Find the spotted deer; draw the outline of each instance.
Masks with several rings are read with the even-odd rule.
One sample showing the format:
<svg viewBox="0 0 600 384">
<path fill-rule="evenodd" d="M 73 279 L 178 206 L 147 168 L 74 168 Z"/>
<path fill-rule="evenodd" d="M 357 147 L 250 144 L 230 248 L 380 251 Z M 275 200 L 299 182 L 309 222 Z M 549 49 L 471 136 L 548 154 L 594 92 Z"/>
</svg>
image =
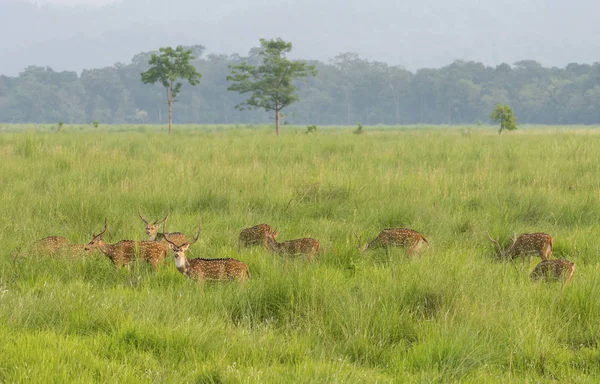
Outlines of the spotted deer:
<svg viewBox="0 0 600 384">
<path fill-rule="evenodd" d="M 266 236 L 273 236 L 274 240 L 278 237 L 278 232 L 268 224 L 260 224 L 252 227 L 243 229 L 239 235 L 239 246 L 248 247 L 259 245 L 265 245 L 266 249 Z"/>
<path fill-rule="evenodd" d="M 553 281 L 562 280 L 563 284 L 567 284 L 572 280 L 576 267 L 575 263 L 573 263 L 565 259 L 554 259 L 552 260 L 543 260 L 535 267 L 530 276 L 531 280 L 535 281 L 543 279 L 547 281 Z"/>
<path fill-rule="evenodd" d="M 215 281 L 224 280 L 236 280 L 243 282 L 250 279 L 250 274 L 248 266 L 243 262 L 230 258 L 220 258 L 216 259 L 198 258 L 188 259 L 186 253 L 190 246 L 198 241 L 200 235 L 202 224 L 202 220 L 197 234 L 193 241 L 180 244 L 170 241 L 170 234 L 166 235 L 165 239 L 173 251 L 175 258 L 175 264 L 178 271 L 187 277 L 197 280 L 211 280 Z"/>
<path fill-rule="evenodd" d="M 51 255 L 56 253 L 62 248 L 66 246 L 70 243 L 68 239 L 64 237 L 58 236 L 51 236 L 38 240 L 31 245 L 30 252 L 37 254 L 47 254 Z"/>
<path fill-rule="evenodd" d="M 144 260 L 151 264 L 157 271 L 160 265 L 166 257 L 168 252 L 167 246 L 158 242 L 152 241 L 143 241 L 123 240 L 117 243 L 112 244 L 108 244 L 104 241 L 103 236 L 107 229 L 107 222 L 105 218 L 104 228 L 100 234 L 92 234 L 93 238 L 85 247 L 85 251 L 97 249 L 109 257 L 117 269 L 125 265 L 129 270 L 129 265 L 133 260 L 138 259 Z"/>
<path fill-rule="evenodd" d="M 64 256 L 78 257 L 90 253 L 84 248 L 88 245 L 86 244 L 68 244 L 59 248 L 56 252 L 61 255 Z"/>
<path fill-rule="evenodd" d="M 375 239 L 360 248 L 361 252 L 382 247 L 387 249 L 393 247 L 403 247 L 407 249 L 409 255 L 418 254 L 424 243 L 426 243 L 429 247 L 429 243 L 426 237 L 419 233 L 411 229 L 403 228 L 388 228 L 382 230 Z"/>
<path fill-rule="evenodd" d="M 157 220 L 152 223 L 145 219 L 142 214 L 140 209 L 138 206 L 138 214 L 140 218 L 144 223 L 146 227 L 145 230 L 148 237 L 148 241 L 155 241 L 163 243 L 166 247 L 168 245 L 165 240 L 165 231 L 164 227 L 169 217 L 169 212 L 161 221 Z M 189 241 L 182 233 L 178 232 L 173 232 L 171 233 L 167 233 L 172 241 L 178 244 L 182 244 Z M 158 231 L 161 225 L 163 223 L 163 232 L 159 233 Z"/>
<path fill-rule="evenodd" d="M 281 256 L 285 256 L 306 255 L 309 261 L 313 262 L 317 253 L 321 247 L 318 240 L 311 238 L 303 238 L 285 241 L 280 243 L 277 242 L 273 234 L 266 236 L 267 245 L 269 250 Z"/>
<path fill-rule="evenodd" d="M 554 241 L 553 237 L 545 233 L 529 233 L 523 234 L 518 237 L 513 232 L 512 243 L 503 251 L 499 243 L 499 239 L 493 239 L 488 232 L 488 238 L 497 246 L 497 254 L 499 258 L 507 260 L 513 260 L 520 255 L 524 260 L 527 255 L 529 264 L 533 255 L 537 254 L 544 260 L 549 260 L 552 254 Z"/>
</svg>

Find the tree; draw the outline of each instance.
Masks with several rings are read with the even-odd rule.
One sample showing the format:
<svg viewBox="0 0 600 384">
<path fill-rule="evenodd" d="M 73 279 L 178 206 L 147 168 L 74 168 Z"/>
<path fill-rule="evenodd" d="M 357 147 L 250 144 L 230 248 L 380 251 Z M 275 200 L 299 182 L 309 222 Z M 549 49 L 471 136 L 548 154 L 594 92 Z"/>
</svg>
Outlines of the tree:
<svg viewBox="0 0 600 384">
<path fill-rule="evenodd" d="M 172 108 L 177 96 L 181 90 L 182 83 L 176 81 L 179 79 L 186 79 L 190 85 L 198 85 L 202 76 L 190 62 L 195 59 L 192 49 L 186 50 L 180 45 L 175 49 L 168 47 L 159 49 L 160 55 L 153 54 L 148 62 L 150 68 L 145 72 L 141 73 L 142 82 L 146 84 L 160 82 L 165 88 L 167 96 L 169 113 L 169 135 L 172 131 Z"/>
<path fill-rule="evenodd" d="M 503 130 L 515 130 L 518 128 L 514 114 L 512 109 L 509 105 L 505 105 L 497 104 L 490 117 L 492 121 L 496 123 L 500 123 L 500 127 L 499 134 L 501 134 Z"/>
<path fill-rule="evenodd" d="M 262 63 L 258 66 L 249 65 L 246 61 L 238 65 L 230 66 L 232 70 L 231 75 L 227 76 L 227 80 L 234 83 L 227 88 L 231 91 L 236 91 L 242 94 L 248 93 L 252 94 L 247 100 L 236 106 L 239 110 L 261 108 L 267 111 L 275 111 L 276 134 L 279 135 L 280 129 L 281 110 L 299 99 L 295 93 L 296 89 L 293 83 L 294 79 L 311 76 L 315 76 L 317 72 L 314 66 L 301 62 L 288 60 L 285 55 L 292 50 L 292 44 L 279 38 L 274 40 L 260 39 L 261 49 L 258 55 Z"/>
</svg>

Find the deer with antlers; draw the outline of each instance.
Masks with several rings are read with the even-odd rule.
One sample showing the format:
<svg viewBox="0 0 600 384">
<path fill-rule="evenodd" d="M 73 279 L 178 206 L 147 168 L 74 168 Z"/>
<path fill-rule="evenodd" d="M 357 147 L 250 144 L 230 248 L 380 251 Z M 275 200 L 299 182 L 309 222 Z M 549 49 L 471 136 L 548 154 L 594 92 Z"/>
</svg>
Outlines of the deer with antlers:
<svg viewBox="0 0 600 384">
<path fill-rule="evenodd" d="M 183 244 L 189 241 L 187 239 L 182 233 L 178 232 L 165 233 L 166 222 L 168 219 L 170 214 L 168 211 L 166 216 L 161 220 L 157 220 L 151 223 L 146 219 L 143 216 L 139 207 L 138 208 L 138 214 L 140 218 L 144 223 L 146 227 L 145 230 L 149 241 L 155 241 L 160 242 L 168 246 L 168 245 L 165 241 L 165 235 L 168 235 L 171 240 L 172 241 L 178 244 Z M 163 224 L 163 232 L 161 233 L 158 232 L 161 224 Z"/>
<path fill-rule="evenodd" d="M 196 236 L 193 241 L 180 244 L 174 242 L 170 240 L 170 234 L 166 233 L 165 240 L 173 251 L 175 258 L 175 264 L 178 271 L 187 277 L 197 280 L 210 280 L 214 281 L 229 280 L 236 280 L 243 282 L 250 279 L 250 274 L 248 266 L 243 262 L 230 258 L 220 258 L 216 259 L 200 258 L 195 258 L 191 259 L 187 258 L 186 253 L 191 245 L 197 242 L 199 238 L 202 226 L 202 219 L 200 219 L 200 225 Z"/>
<path fill-rule="evenodd" d="M 317 253 L 318 253 L 321 247 L 318 240 L 311 238 L 303 238 L 285 241 L 281 243 L 276 242 L 274 234 L 270 234 L 265 237 L 267 248 L 271 251 L 282 256 L 306 255 L 309 261 L 313 262 Z"/>
<path fill-rule="evenodd" d="M 402 247 L 407 249 L 409 255 L 418 254 L 424 244 L 430 245 L 427 238 L 418 232 L 407 228 L 388 228 L 382 230 L 375 239 L 359 248 L 361 252 L 382 247 L 387 249 L 393 247 Z"/>
<path fill-rule="evenodd" d="M 268 224 L 260 224 L 252 227 L 243 229 L 239 235 L 239 246 L 249 247 L 264 244 L 266 249 L 266 236 L 273 236 L 274 240 L 278 237 L 278 232 Z"/>
<path fill-rule="evenodd" d="M 576 267 L 575 263 L 573 263 L 565 259 L 555 259 L 553 260 L 543 260 L 535 267 L 530 276 L 531 280 L 535 281 L 543 279 L 547 281 L 557 281 L 562 279 L 563 284 L 567 284 L 572 280 Z"/>
<path fill-rule="evenodd" d="M 513 260 L 520 255 L 523 259 L 527 256 L 529 257 L 528 261 L 530 264 L 532 256 L 537 254 L 544 260 L 549 260 L 552 254 L 554 241 L 553 237 L 545 233 L 527 233 L 520 235 L 518 238 L 514 232 L 513 235 L 511 244 L 503 251 L 499 243 L 499 239 L 493 239 L 488 231 L 488 238 L 497 246 L 497 254 L 500 259 Z"/>
<path fill-rule="evenodd" d="M 108 244 L 104 241 L 103 236 L 107 229 L 107 220 L 105 219 L 103 231 L 98 234 L 92 234 L 93 238 L 85 247 L 85 251 L 97 249 L 109 257 L 117 269 L 125 265 L 129 270 L 129 265 L 133 260 L 138 259 L 144 260 L 151 264 L 157 271 L 160 265 L 166 257 L 168 252 L 167 246 L 161 243 L 153 241 L 143 241 L 123 240 L 117 243 L 112 244 Z"/>
</svg>

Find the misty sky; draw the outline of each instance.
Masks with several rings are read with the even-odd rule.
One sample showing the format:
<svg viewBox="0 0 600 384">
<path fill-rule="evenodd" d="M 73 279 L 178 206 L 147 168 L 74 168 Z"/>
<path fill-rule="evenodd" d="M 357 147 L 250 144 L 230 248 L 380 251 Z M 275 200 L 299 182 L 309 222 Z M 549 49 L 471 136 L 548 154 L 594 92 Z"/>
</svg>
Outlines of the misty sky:
<svg viewBox="0 0 600 384">
<path fill-rule="evenodd" d="M 328 61 L 340 53 L 357 52 L 361 58 L 403 66 L 413 71 L 420 68 L 445 66 L 456 60 L 476 61 L 491 65 L 529 59 L 536 60 L 546 66 L 564 66 L 571 62 L 592 63 L 600 60 L 600 24 L 596 21 L 600 10 L 600 1 L 595 0 L 372 0 L 68 0 L 0 0 L 0 53 L 0 74 L 16 75 L 29 65 L 49 66 L 56 70 L 80 70 L 110 66 L 117 62 L 128 63 L 135 54 L 168 46 L 202 44 L 208 53 L 247 54 L 250 49 L 259 45 L 259 39 L 280 37 L 293 43 L 292 57 Z M 47 4 L 52 6 L 33 6 L 33 2 Z"/>
<path fill-rule="evenodd" d="M 113 3 L 119 1 L 117 0 L 42 0 L 44 1 L 39 1 L 40 3 L 45 2 L 60 5 L 105 5 Z"/>
</svg>

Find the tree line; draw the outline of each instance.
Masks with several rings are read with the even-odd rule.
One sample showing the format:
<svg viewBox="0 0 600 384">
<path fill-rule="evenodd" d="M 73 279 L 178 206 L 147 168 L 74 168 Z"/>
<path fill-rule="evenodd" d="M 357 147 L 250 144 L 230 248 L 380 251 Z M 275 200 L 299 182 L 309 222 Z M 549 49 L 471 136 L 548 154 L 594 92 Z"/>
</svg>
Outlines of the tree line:
<svg viewBox="0 0 600 384">
<path fill-rule="evenodd" d="M 317 75 L 297 78 L 294 82 L 298 100 L 285 109 L 281 117 L 284 123 L 328 125 L 383 124 L 471 124 L 490 121 L 490 112 L 499 104 L 511 106 L 520 123 L 555 124 L 600 124 L 600 63 L 586 64 L 571 63 L 564 68 L 548 68 L 533 60 L 523 60 L 510 65 L 487 66 L 481 63 L 459 60 L 439 69 L 422 69 L 412 72 L 402 67 L 364 59 L 353 53 L 342 53 L 326 63 L 318 61 L 302 61 Z M 0 121 L 10 123 L 132 123 L 165 123 L 169 121 L 169 110 L 164 88 L 159 85 L 146 84 L 140 81 L 140 74 L 149 70 L 151 57 L 158 52 L 145 52 L 134 56 L 129 64 L 118 63 L 110 67 L 86 70 L 79 74 L 69 71 L 59 72 L 47 67 L 30 66 L 16 77 L 0 76 Z M 246 111 L 234 108 L 247 102 L 246 96 L 232 89 L 232 68 L 260 65 L 263 51 L 260 47 L 252 49 L 246 56 L 209 54 L 204 56 L 204 46 L 184 47 L 192 52 L 191 63 L 201 75 L 200 85 L 192 86 L 185 84 L 173 107 L 174 123 L 243 124 L 264 123 L 272 117 L 268 111 L 257 109 Z"/>
</svg>

